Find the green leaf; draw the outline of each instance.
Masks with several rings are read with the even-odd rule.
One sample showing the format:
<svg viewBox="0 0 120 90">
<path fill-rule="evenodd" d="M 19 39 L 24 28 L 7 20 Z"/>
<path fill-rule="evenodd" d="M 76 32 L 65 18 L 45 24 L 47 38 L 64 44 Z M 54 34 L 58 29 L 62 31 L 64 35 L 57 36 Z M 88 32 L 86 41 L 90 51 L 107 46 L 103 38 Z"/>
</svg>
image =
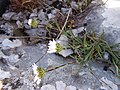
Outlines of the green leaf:
<svg viewBox="0 0 120 90">
<path fill-rule="evenodd" d="M 86 32 L 84 35 L 84 39 L 83 44 L 84 42 L 84 47 L 87 47 L 87 43 L 86 36 Z"/>
<path fill-rule="evenodd" d="M 102 54 L 102 50 L 99 45 L 98 45 L 97 49 L 99 57 L 102 58 L 103 58 Z"/>
<path fill-rule="evenodd" d="M 90 58 L 92 54 L 94 48 L 92 48 L 89 53 L 85 56 L 85 60 L 83 61 L 88 61 Z"/>
</svg>

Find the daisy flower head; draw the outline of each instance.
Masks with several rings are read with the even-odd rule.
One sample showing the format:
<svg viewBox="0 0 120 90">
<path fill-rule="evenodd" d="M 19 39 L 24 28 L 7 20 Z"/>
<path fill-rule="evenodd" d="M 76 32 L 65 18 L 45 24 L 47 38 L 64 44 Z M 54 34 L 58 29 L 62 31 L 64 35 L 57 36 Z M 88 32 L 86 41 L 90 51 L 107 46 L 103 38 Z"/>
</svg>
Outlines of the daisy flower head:
<svg viewBox="0 0 120 90">
<path fill-rule="evenodd" d="M 29 19 L 28 21 L 28 25 L 34 28 L 36 28 L 38 25 L 38 21 L 35 19 Z"/>
<path fill-rule="evenodd" d="M 59 43 L 53 39 L 53 41 L 50 40 L 48 44 L 48 49 L 47 53 L 56 53 L 57 51 L 57 53 L 61 51 L 63 48 L 61 47 L 63 46 L 59 44 L 61 43 Z"/>
<path fill-rule="evenodd" d="M 32 65 L 32 67 L 35 77 L 34 78 L 34 82 L 37 82 L 35 83 L 40 84 L 41 80 L 41 78 L 43 78 L 45 76 L 46 72 L 46 70 L 42 68 L 38 67 L 35 63 Z"/>
</svg>

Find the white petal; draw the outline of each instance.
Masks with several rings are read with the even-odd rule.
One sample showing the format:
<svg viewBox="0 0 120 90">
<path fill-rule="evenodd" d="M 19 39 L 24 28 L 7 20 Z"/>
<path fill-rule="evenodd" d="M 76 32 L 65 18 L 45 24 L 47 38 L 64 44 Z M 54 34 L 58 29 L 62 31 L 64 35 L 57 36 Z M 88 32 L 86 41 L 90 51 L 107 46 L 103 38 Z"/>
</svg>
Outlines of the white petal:
<svg viewBox="0 0 120 90">
<path fill-rule="evenodd" d="M 31 27 L 32 19 L 29 19 L 28 21 L 28 25 L 30 25 Z"/>
<path fill-rule="evenodd" d="M 56 51 L 56 42 L 53 38 L 53 41 L 49 41 L 48 45 L 48 49 L 47 53 L 55 53 Z"/>
<path fill-rule="evenodd" d="M 42 79 L 38 79 L 36 83 L 38 86 L 40 84 L 41 80 Z"/>
<path fill-rule="evenodd" d="M 48 50 L 47 53 L 55 53 L 57 51 L 55 50 Z"/>
<path fill-rule="evenodd" d="M 32 65 L 33 69 L 37 69 L 38 67 L 35 63 Z"/>
<path fill-rule="evenodd" d="M 50 40 L 48 44 L 49 45 L 51 46 L 52 45 L 56 44 L 55 40 L 53 38 L 53 41 Z"/>
<path fill-rule="evenodd" d="M 59 90 L 65 90 L 66 86 L 66 84 L 61 81 L 57 81 L 56 84 L 56 89 Z"/>
<path fill-rule="evenodd" d="M 49 43 L 51 45 L 55 45 L 57 43 L 53 38 L 53 41 L 50 40 Z"/>
<path fill-rule="evenodd" d="M 37 75 L 35 75 L 34 80 L 35 83 L 39 78 Z"/>
<path fill-rule="evenodd" d="M 41 79 L 36 75 L 34 78 L 34 83 L 35 81 L 37 85 L 39 85 L 41 81 Z"/>
<path fill-rule="evenodd" d="M 38 75 L 36 74 L 38 74 L 37 71 L 38 66 L 34 63 L 32 66 L 32 67 L 34 74 Z"/>
<path fill-rule="evenodd" d="M 58 53 L 64 57 L 66 57 L 74 53 L 73 52 L 71 49 L 66 49 L 61 51 Z"/>
<path fill-rule="evenodd" d="M 76 87 L 72 86 L 67 86 L 65 90 L 76 90 Z"/>
<path fill-rule="evenodd" d="M 47 85 L 42 86 L 40 90 L 56 90 L 54 86 L 49 84 Z"/>
<path fill-rule="evenodd" d="M 49 49 L 56 49 L 56 46 L 48 46 Z"/>
<path fill-rule="evenodd" d="M 53 48 L 49 48 L 48 51 L 52 51 L 56 52 L 56 49 Z"/>
</svg>

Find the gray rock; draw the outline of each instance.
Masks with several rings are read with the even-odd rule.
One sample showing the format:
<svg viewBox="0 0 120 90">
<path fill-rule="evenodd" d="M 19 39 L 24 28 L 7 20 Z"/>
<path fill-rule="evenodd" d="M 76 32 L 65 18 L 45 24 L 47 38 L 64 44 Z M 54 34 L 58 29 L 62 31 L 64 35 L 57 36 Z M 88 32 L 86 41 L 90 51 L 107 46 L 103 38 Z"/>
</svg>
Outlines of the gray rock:
<svg viewBox="0 0 120 90">
<path fill-rule="evenodd" d="M 43 86 L 42 86 L 40 90 L 56 90 L 55 87 L 56 86 L 50 85 L 45 85 Z"/>
<path fill-rule="evenodd" d="M 50 5 L 55 1 L 57 0 L 47 0 L 48 5 Z"/>
<path fill-rule="evenodd" d="M 12 54 L 9 56 L 4 56 L 3 58 L 7 59 L 7 61 L 9 61 L 11 63 L 15 63 L 19 61 L 20 60 L 18 55 Z"/>
<path fill-rule="evenodd" d="M 47 25 L 48 22 L 47 22 L 47 20 L 43 20 L 38 23 L 38 28 L 41 27 L 41 26 L 44 27 L 44 25 Z M 43 26 L 42 26 L 43 25 Z"/>
<path fill-rule="evenodd" d="M 84 29 L 84 27 L 79 27 L 81 28 L 72 29 L 72 33 L 73 33 L 76 38 L 80 32 L 81 33 Z"/>
<path fill-rule="evenodd" d="M 108 90 L 118 90 L 118 86 L 106 78 L 104 77 L 103 77 L 99 80 L 101 81 L 103 86 L 102 87 Z M 102 83 L 102 81 L 103 81 L 103 82 Z"/>
<path fill-rule="evenodd" d="M 68 90 L 80 89 L 80 88 L 84 90 L 88 90 L 88 88 L 94 89 L 96 90 L 100 90 L 101 84 L 99 81 L 100 78 L 105 77 L 110 80 L 116 84 L 114 80 L 118 79 L 113 75 L 113 74 L 109 72 L 105 72 L 103 69 L 103 65 L 100 63 L 90 63 L 90 66 L 95 67 L 91 69 L 94 71 L 92 71 L 95 75 L 95 76 L 92 74 L 88 66 L 81 67 L 80 65 L 76 64 L 71 64 L 64 66 L 60 68 L 46 73 L 45 77 L 42 80 L 43 85 L 50 84 L 52 85 L 55 84 L 56 81 L 60 81 L 62 80 L 64 83 L 63 83 L 59 83 L 62 88 L 62 86 L 63 85 L 63 88 L 65 85 L 63 84 L 66 83 L 65 84 L 70 87 L 68 87 Z M 35 46 L 23 47 L 18 49 L 20 50 L 24 50 L 25 51 L 24 56 L 15 64 L 18 65 L 19 65 L 19 71 L 16 72 L 20 72 L 22 70 L 27 70 L 25 71 L 30 73 L 25 73 L 24 75 L 20 74 L 22 76 L 21 80 L 25 79 L 24 80 L 24 85 L 20 88 L 25 88 L 26 85 L 26 89 L 24 90 L 28 90 L 33 87 L 38 87 L 33 85 L 35 84 L 32 82 L 33 78 L 32 72 L 31 74 L 29 71 L 29 70 L 33 70 L 29 67 L 34 63 L 37 62 L 38 67 L 43 67 L 41 68 L 49 69 L 53 67 L 60 66 L 67 63 L 72 61 L 73 60 L 66 59 L 57 55 L 53 54 L 45 54 L 47 48 L 46 45 L 39 44 Z M 69 88 L 72 86 L 69 86 L 69 85 L 72 85 L 73 88 Z M 36 88 L 35 90 L 41 90 Z M 18 75 L 14 77 L 18 77 Z M 119 79 L 117 82 L 118 83 Z M 29 80 L 30 79 L 32 80 Z M 74 86 L 76 87 L 73 87 Z"/>
<path fill-rule="evenodd" d="M 119 34 L 120 32 L 120 28 L 119 24 L 120 22 L 119 20 L 120 12 L 116 12 L 120 10 L 119 3 L 120 5 L 120 1 L 109 0 L 106 4 L 105 7 L 100 8 L 96 10 L 94 10 L 94 12 L 89 15 L 88 19 L 90 18 L 91 18 L 90 21 L 88 20 L 88 25 L 90 26 L 89 29 L 91 28 L 92 31 L 94 28 L 94 31 L 100 34 L 104 31 L 105 35 L 105 40 L 109 42 L 111 44 L 119 43 L 120 42 L 120 38 Z M 114 2 L 114 6 L 113 4 Z"/>
<path fill-rule="evenodd" d="M 61 8 L 63 14 L 68 14 L 69 10 L 69 8 Z"/>
<path fill-rule="evenodd" d="M 6 78 L 10 78 L 11 76 L 10 72 L 6 71 L 5 71 L 0 68 L 0 74 L 1 72 L 0 76 L 0 80 L 2 80 Z"/>
<path fill-rule="evenodd" d="M 12 16 L 11 19 L 12 20 L 19 20 L 20 18 L 18 14 L 16 14 Z"/>
<path fill-rule="evenodd" d="M 55 9 L 50 11 L 52 12 L 51 13 L 55 15 L 59 10 Z"/>
<path fill-rule="evenodd" d="M 70 49 L 66 49 L 61 51 L 58 53 L 64 57 L 67 57 L 72 54 L 73 54 L 73 51 Z"/>
<path fill-rule="evenodd" d="M 38 12 L 38 8 L 36 8 L 32 10 L 34 14 L 35 12 L 37 15 Z"/>
<path fill-rule="evenodd" d="M 46 36 L 47 31 L 42 29 L 38 29 L 40 28 L 36 29 L 26 30 L 26 34 L 27 33 L 31 36 Z"/>
<path fill-rule="evenodd" d="M 17 22 L 16 20 L 16 23 L 18 27 L 19 28 L 23 28 L 23 23 L 22 22 L 18 20 Z"/>
<path fill-rule="evenodd" d="M 2 16 L 3 19 L 7 20 L 11 20 L 11 18 L 17 13 L 13 12 L 7 12 L 9 13 L 4 13 Z"/>
<path fill-rule="evenodd" d="M 56 89 L 59 90 L 65 90 L 66 86 L 66 84 L 61 81 L 57 81 L 56 84 Z"/>
<path fill-rule="evenodd" d="M 73 1 L 70 3 L 72 8 L 74 9 L 78 9 L 78 6 L 76 2 L 74 1 Z"/>
<path fill-rule="evenodd" d="M 23 23 L 26 24 L 28 23 L 28 20 L 26 18 Z"/>
<path fill-rule="evenodd" d="M 38 13 L 38 19 L 43 21 L 47 20 L 45 12 L 42 11 L 44 10 L 40 10 Z"/>
<path fill-rule="evenodd" d="M 76 87 L 72 86 L 67 86 L 65 90 L 76 90 Z"/>
<path fill-rule="evenodd" d="M 49 13 L 51 14 L 47 14 L 49 20 L 54 18 L 55 16 L 56 15 Z"/>
<path fill-rule="evenodd" d="M 28 14 L 30 13 L 28 11 L 26 15 L 25 14 L 21 12 L 20 11 L 17 15 L 16 17 L 16 15 L 12 17 L 14 18 L 15 16 L 17 20 L 21 20 L 19 21 L 23 20 L 22 21 L 26 20 L 26 16 Z M 19 19 L 17 19 L 18 18 L 19 16 Z"/>
<path fill-rule="evenodd" d="M 31 27 L 32 26 L 28 25 L 28 20 L 26 18 L 23 23 L 24 27 L 27 29 L 31 29 Z"/>
<path fill-rule="evenodd" d="M 37 14 L 35 13 L 31 13 L 30 18 L 32 18 L 37 17 Z"/>
<path fill-rule="evenodd" d="M 0 26 L 2 28 L 9 34 L 12 34 L 12 29 L 13 31 L 14 27 L 13 25 L 9 23 L 5 23 L 5 24 Z"/>
<path fill-rule="evenodd" d="M 23 26 L 27 29 L 32 29 L 30 28 L 32 27 L 27 24 L 26 24 Z"/>
<path fill-rule="evenodd" d="M 0 57 L 1 59 L 4 55 L 4 54 L 1 50 L 0 52 Z"/>
<path fill-rule="evenodd" d="M 38 16 L 38 13 L 37 8 L 31 11 L 33 12 L 31 13 L 29 18 L 33 18 Z"/>
<path fill-rule="evenodd" d="M 4 38 L 4 42 L 3 40 L 2 44 L 4 47 L 8 47 L 13 48 L 18 47 L 22 45 L 22 41 L 18 39 L 12 41 L 6 38 L 5 40 Z"/>
</svg>

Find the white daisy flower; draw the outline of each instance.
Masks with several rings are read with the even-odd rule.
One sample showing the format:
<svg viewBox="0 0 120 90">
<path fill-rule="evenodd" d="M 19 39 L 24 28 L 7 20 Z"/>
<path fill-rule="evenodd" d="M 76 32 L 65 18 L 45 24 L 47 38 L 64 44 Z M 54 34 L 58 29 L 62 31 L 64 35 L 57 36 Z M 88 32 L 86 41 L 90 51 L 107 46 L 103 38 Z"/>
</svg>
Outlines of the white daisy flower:
<svg viewBox="0 0 120 90">
<path fill-rule="evenodd" d="M 54 53 L 58 50 L 55 48 L 57 48 L 56 44 L 58 43 L 53 39 L 53 41 L 49 41 L 48 45 L 48 49 L 47 53 Z"/>
<path fill-rule="evenodd" d="M 29 19 L 28 21 L 28 25 L 34 28 L 36 28 L 38 25 L 38 21 L 35 19 Z"/>
<path fill-rule="evenodd" d="M 70 55 L 71 54 L 73 54 L 73 51 L 71 49 L 67 49 L 68 44 L 67 40 L 65 41 L 61 38 L 62 39 L 55 41 L 53 38 L 53 41 L 49 41 L 48 45 L 48 49 L 47 53 L 58 53 L 64 57 L 66 57 Z"/>
<path fill-rule="evenodd" d="M 63 50 L 63 46 L 58 42 L 60 41 L 55 41 L 53 38 L 53 41 L 49 41 L 48 45 L 48 49 L 47 53 L 58 53 Z"/>
<path fill-rule="evenodd" d="M 37 85 L 39 85 L 41 81 L 40 77 L 39 76 L 38 70 L 38 66 L 34 63 L 32 66 L 33 71 L 35 75 L 34 79 L 34 83 L 35 81 Z"/>
</svg>

